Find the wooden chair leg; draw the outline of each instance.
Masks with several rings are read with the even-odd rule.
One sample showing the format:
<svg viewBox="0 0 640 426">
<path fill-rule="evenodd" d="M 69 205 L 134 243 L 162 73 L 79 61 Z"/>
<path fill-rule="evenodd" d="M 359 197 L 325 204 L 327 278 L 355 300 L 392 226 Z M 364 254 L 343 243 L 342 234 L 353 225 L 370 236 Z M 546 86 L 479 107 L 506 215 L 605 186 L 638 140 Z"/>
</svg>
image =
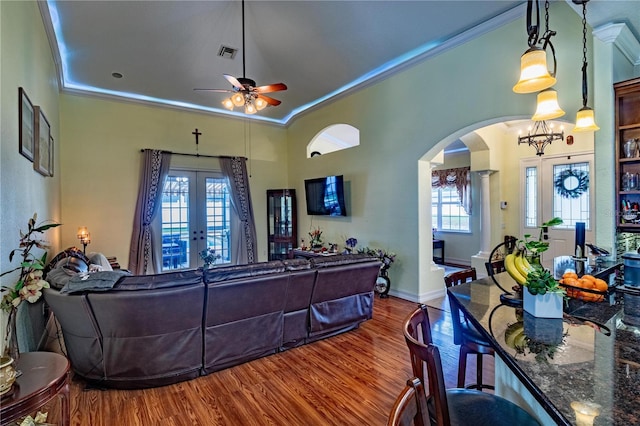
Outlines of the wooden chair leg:
<svg viewBox="0 0 640 426">
<path fill-rule="evenodd" d="M 477 382 L 476 383 L 476 389 L 480 391 L 482 391 L 483 387 L 483 356 L 480 352 L 477 355 L 477 361 L 476 378 Z"/>
<path fill-rule="evenodd" d="M 463 344 L 461 345 L 459 355 L 458 379 L 457 388 L 464 388 L 466 372 L 466 367 L 467 351 Z"/>
</svg>

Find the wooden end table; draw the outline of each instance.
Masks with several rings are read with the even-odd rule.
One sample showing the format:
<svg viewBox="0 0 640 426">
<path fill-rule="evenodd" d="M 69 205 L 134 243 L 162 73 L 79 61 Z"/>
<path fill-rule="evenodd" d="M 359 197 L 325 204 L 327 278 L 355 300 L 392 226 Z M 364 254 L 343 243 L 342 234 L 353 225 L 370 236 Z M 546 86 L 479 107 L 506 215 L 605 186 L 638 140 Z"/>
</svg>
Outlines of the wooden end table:
<svg viewBox="0 0 640 426">
<path fill-rule="evenodd" d="M 28 352 L 20 354 L 16 367 L 22 374 L 16 381 L 11 391 L 0 399 L 0 425 L 15 424 L 16 420 L 34 413 L 58 395 L 61 399 L 61 411 L 62 415 L 61 424 L 65 426 L 70 425 L 69 376 L 70 366 L 69 362 L 64 356 L 51 352 Z"/>
</svg>

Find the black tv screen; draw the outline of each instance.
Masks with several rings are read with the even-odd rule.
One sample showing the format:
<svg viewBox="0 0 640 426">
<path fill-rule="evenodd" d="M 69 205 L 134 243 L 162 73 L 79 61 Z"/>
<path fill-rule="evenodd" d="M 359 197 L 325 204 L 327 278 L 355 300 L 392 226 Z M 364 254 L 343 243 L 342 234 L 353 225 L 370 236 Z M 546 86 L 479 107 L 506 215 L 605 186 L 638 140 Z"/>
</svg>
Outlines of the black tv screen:
<svg viewBox="0 0 640 426">
<path fill-rule="evenodd" d="M 305 190 L 307 210 L 307 214 L 312 215 L 345 216 L 347 215 L 344 199 L 344 193 L 343 176 L 339 175 L 305 180 Z"/>
</svg>

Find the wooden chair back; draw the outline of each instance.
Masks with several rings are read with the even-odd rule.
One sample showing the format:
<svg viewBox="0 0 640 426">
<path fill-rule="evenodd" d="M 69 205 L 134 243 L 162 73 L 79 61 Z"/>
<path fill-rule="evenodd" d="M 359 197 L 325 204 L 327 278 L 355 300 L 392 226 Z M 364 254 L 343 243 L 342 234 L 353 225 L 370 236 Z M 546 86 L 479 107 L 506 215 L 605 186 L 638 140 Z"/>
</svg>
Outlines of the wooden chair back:
<svg viewBox="0 0 640 426">
<path fill-rule="evenodd" d="M 426 344 L 432 343 L 431 327 L 428 315 L 427 306 L 423 304 L 419 304 L 418 308 L 414 311 L 405 319 L 404 326 L 404 334 L 409 336 L 417 341 Z M 410 352 L 412 367 L 414 376 L 418 378 L 423 384 L 426 383 L 424 375 L 422 360 L 414 358 L 414 354 Z"/>
<path fill-rule="evenodd" d="M 429 416 L 426 396 L 422 382 L 417 377 L 408 380 L 406 385 L 403 390 L 397 398 L 391 410 L 387 424 L 389 426 L 408 426 L 412 425 L 419 426 L 430 426 Z"/>
<path fill-rule="evenodd" d="M 412 358 L 420 361 L 420 368 L 424 369 L 426 363 L 427 377 L 430 392 L 429 397 L 433 403 L 431 407 L 430 422 L 439 426 L 450 426 L 450 420 L 444 376 L 439 352 L 437 347 L 431 343 L 427 344 L 422 343 L 405 333 L 405 339 Z"/>
<path fill-rule="evenodd" d="M 451 273 L 444 277 L 445 284 L 447 288 L 461 284 L 471 280 L 476 280 L 477 276 L 476 269 L 472 267 L 473 268 L 466 269 L 459 271 Z"/>
</svg>

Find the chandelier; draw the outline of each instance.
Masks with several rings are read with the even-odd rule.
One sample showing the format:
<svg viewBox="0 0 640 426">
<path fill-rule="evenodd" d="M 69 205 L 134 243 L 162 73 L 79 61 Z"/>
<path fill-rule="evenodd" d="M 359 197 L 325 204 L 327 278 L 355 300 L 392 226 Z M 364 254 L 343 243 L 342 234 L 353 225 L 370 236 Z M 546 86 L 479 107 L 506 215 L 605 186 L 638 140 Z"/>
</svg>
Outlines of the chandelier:
<svg viewBox="0 0 640 426">
<path fill-rule="evenodd" d="M 529 126 L 527 135 L 522 135 L 522 131 L 519 131 L 518 141 L 518 145 L 523 144 L 528 144 L 536 149 L 536 155 L 543 156 L 545 147 L 556 140 L 564 140 L 564 130 L 561 125 L 560 132 L 553 132 L 553 124 L 548 125 L 546 121 L 542 120 L 540 121 L 536 121 L 533 126 Z"/>
</svg>

